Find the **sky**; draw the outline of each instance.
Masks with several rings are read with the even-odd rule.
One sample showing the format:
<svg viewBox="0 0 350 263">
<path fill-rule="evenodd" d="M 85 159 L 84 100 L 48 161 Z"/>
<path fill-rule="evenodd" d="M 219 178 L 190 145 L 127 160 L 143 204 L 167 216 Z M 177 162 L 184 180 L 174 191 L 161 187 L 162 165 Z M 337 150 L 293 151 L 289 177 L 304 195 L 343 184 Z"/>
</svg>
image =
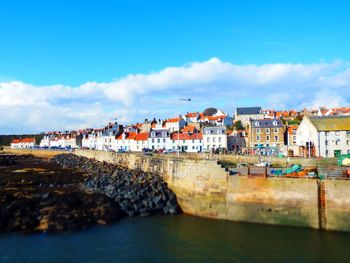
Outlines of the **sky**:
<svg viewBox="0 0 350 263">
<path fill-rule="evenodd" d="M 101 0 L 97 1 L 81 0 L 5 0 L 0 2 L 0 134 L 14 134 L 93 127 L 99 127 L 115 118 L 126 125 L 147 118 L 162 118 L 175 116 L 179 106 L 180 112 L 197 111 L 213 106 L 232 114 L 236 106 L 259 106 L 278 109 L 326 106 L 330 107 L 349 106 L 350 96 L 350 15 L 350 1 L 294 0 L 275 1 L 227 0 L 206 1 L 186 0 L 169 1 L 163 0 L 135 1 Z M 178 98 L 189 97 L 193 101 L 179 103 Z"/>
</svg>

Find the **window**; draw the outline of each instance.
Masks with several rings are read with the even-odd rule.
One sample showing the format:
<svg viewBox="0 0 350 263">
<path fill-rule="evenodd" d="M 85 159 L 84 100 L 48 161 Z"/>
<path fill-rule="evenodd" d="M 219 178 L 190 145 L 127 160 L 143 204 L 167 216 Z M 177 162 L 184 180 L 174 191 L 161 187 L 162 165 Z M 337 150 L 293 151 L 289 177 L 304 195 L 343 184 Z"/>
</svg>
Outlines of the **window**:
<svg viewBox="0 0 350 263">
<path fill-rule="evenodd" d="M 325 145 L 328 146 L 329 145 L 329 141 L 327 140 L 325 140 Z"/>
<path fill-rule="evenodd" d="M 339 136 L 340 132 L 338 131 L 336 131 L 335 134 L 337 136 Z"/>
<path fill-rule="evenodd" d="M 279 136 L 276 136 L 274 137 L 276 142 L 277 141 L 279 140 Z"/>
<path fill-rule="evenodd" d="M 277 133 L 278 133 L 278 128 L 274 128 L 274 132 Z"/>
<path fill-rule="evenodd" d="M 256 134 L 260 134 L 260 128 L 257 128 L 256 130 Z"/>
<path fill-rule="evenodd" d="M 349 145 L 350 145 L 350 139 L 349 141 L 348 139 L 346 144 Z"/>
<path fill-rule="evenodd" d="M 160 143 L 160 138 L 159 139 L 158 137 L 157 142 Z"/>
<path fill-rule="evenodd" d="M 163 140 L 163 143 L 167 142 L 166 141 L 165 137 Z"/>
<path fill-rule="evenodd" d="M 195 149 L 194 145 L 193 147 L 192 145 L 192 149 Z"/>
<path fill-rule="evenodd" d="M 154 139 L 152 139 L 152 143 L 154 143 Z"/>
<path fill-rule="evenodd" d="M 172 140 L 173 143 L 175 143 L 175 140 Z"/>
<path fill-rule="evenodd" d="M 185 140 L 183 140 L 183 143 L 185 143 Z"/>
<path fill-rule="evenodd" d="M 221 143 L 221 137 L 219 137 L 218 140 L 219 143 Z"/>
<path fill-rule="evenodd" d="M 260 135 L 257 135 L 256 138 L 257 141 L 260 141 Z"/>
<path fill-rule="evenodd" d="M 347 150 L 347 154 L 350 154 L 350 150 Z"/>
<path fill-rule="evenodd" d="M 340 145 L 340 140 L 338 140 L 340 139 L 336 140 L 335 144 L 338 145 Z"/>
<path fill-rule="evenodd" d="M 208 137 L 207 140 L 208 144 L 210 141 L 210 137 Z"/>
<path fill-rule="evenodd" d="M 265 130 L 266 134 L 270 134 L 270 128 L 266 128 Z"/>
<path fill-rule="evenodd" d="M 266 141 L 270 141 L 270 136 L 268 134 L 266 137 Z"/>
<path fill-rule="evenodd" d="M 346 130 L 346 135 L 349 136 L 350 136 L 350 130 L 348 130 L 347 132 Z"/>
<path fill-rule="evenodd" d="M 217 138 L 213 137 L 213 142 L 214 144 L 216 140 L 215 139 Z"/>
<path fill-rule="evenodd" d="M 192 140 L 192 143 L 196 142 L 194 141 L 196 140 Z"/>
<path fill-rule="evenodd" d="M 327 131 L 325 131 L 325 136 L 328 136 L 329 134 L 329 132 Z"/>
</svg>

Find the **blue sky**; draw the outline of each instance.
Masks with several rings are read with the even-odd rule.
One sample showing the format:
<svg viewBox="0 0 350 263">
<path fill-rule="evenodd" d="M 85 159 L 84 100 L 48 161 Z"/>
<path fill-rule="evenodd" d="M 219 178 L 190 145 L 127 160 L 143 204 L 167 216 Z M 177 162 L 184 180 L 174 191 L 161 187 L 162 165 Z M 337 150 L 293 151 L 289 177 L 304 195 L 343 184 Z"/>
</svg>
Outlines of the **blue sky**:
<svg viewBox="0 0 350 263">
<path fill-rule="evenodd" d="M 335 104 L 347 104 L 349 100 L 348 72 L 350 57 L 350 15 L 350 1 L 270 1 L 219 1 L 167 1 L 163 0 L 133 1 L 44 0 L 26 1 L 0 1 L 0 84 L 6 85 L 1 93 L 0 108 L 8 107 L 8 99 L 14 96 L 25 96 L 29 86 L 40 94 L 47 92 L 54 85 L 62 86 L 64 91 L 71 87 L 78 90 L 86 83 L 95 83 L 94 92 L 105 90 L 109 83 L 124 82 L 128 75 L 134 76 L 140 74 L 147 77 L 171 67 L 176 69 L 191 68 L 194 63 L 203 63 L 213 70 L 208 62 L 215 57 L 223 68 L 227 64 L 245 70 L 248 65 L 257 67 L 251 78 L 258 78 L 264 65 L 298 65 L 311 67 L 318 65 L 318 73 L 301 84 L 292 82 L 300 90 L 312 88 L 305 98 L 289 99 L 279 103 L 273 102 L 271 106 L 300 107 L 308 103 L 312 104 L 323 94 L 331 94 Z M 196 104 L 184 106 L 184 110 L 194 110 L 212 103 L 230 112 L 234 105 L 260 104 L 266 107 L 271 105 L 271 98 L 263 99 L 266 92 L 279 93 L 289 87 L 291 76 L 284 72 L 277 83 L 267 82 L 264 87 L 248 85 L 234 78 L 227 82 L 227 77 L 216 76 L 204 83 L 199 75 L 194 83 L 180 82 L 179 86 L 168 84 L 155 92 L 152 88 L 145 89 L 142 83 L 138 83 L 137 98 L 116 97 L 120 85 L 113 86 L 106 96 L 97 100 L 98 95 L 82 96 L 50 99 L 46 98 L 39 102 L 65 111 L 81 109 L 88 110 L 88 106 L 101 104 L 99 118 L 90 122 L 84 122 L 76 116 L 62 128 L 85 125 L 97 125 L 98 120 L 107 119 L 119 109 L 128 110 L 124 115 L 119 112 L 120 118 L 130 122 L 156 112 L 163 116 L 174 113 L 172 108 L 162 102 L 184 95 L 199 97 Z M 14 125 L 5 124 L 1 133 L 43 130 L 60 127 L 56 125 L 43 125 L 39 127 L 35 119 L 42 121 L 40 115 L 33 118 L 33 108 L 28 108 L 28 102 L 19 102 L 14 110 L 33 120 L 19 129 L 15 122 L 24 120 L 13 115 Z M 205 96 L 189 92 L 184 86 L 209 94 L 212 100 L 206 101 Z M 226 93 L 219 93 L 224 89 L 245 95 L 228 97 Z M 148 106 L 149 99 L 157 100 L 159 109 Z M 143 114 L 136 112 L 132 105 L 136 101 Z M 254 97 L 255 89 L 264 89 L 260 97 Z M 335 77 L 339 86 L 333 87 L 334 81 L 325 83 L 325 81 Z M 291 75 L 297 79 L 301 75 Z M 128 85 L 121 88 L 129 89 Z"/>
</svg>

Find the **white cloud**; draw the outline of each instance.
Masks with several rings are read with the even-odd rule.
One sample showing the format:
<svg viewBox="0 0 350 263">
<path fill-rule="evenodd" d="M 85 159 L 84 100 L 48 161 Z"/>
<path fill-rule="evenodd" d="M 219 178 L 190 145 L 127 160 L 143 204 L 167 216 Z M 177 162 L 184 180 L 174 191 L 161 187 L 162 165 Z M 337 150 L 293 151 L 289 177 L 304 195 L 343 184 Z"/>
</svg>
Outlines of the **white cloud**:
<svg viewBox="0 0 350 263">
<path fill-rule="evenodd" d="M 108 82 L 89 82 L 76 87 L 62 85 L 46 86 L 36 86 L 18 81 L 0 82 L 0 134 L 7 133 L 35 132 L 56 129 L 69 129 L 91 127 L 98 127 L 113 117 L 117 116 L 119 120 L 124 122 L 141 121 L 145 118 L 162 117 L 175 114 L 177 98 L 185 96 L 193 99 L 193 103 L 180 105 L 182 110 L 200 110 L 208 106 L 216 106 L 232 113 L 234 106 L 251 104 L 277 108 L 287 107 L 291 108 L 348 105 L 350 97 L 350 69 L 349 64 L 343 62 L 304 64 L 275 64 L 253 65 L 238 65 L 221 61 L 215 58 L 202 62 L 195 62 L 179 67 L 171 67 L 148 74 L 131 74 L 123 78 Z"/>
</svg>

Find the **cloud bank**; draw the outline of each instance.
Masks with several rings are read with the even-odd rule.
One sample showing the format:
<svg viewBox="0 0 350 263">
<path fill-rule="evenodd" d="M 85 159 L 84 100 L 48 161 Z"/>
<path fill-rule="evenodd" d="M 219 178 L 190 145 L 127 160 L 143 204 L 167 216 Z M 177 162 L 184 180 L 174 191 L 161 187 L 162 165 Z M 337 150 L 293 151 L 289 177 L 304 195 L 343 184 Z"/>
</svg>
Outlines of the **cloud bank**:
<svg viewBox="0 0 350 263">
<path fill-rule="evenodd" d="M 120 122 L 127 123 L 141 121 L 146 118 L 173 116 L 176 112 L 178 97 L 192 97 L 192 103 L 179 106 L 182 112 L 190 110 L 202 110 L 206 107 L 211 106 L 221 108 L 231 114 L 236 106 L 260 105 L 266 108 L 289 108 L 318 107 L 322 106 L 333 107 L 349 105 L 350 97 L 350 64 L 342 62 L 306 64 L 275 64 L 253 65 L 238 65 L 222 61 L 217 58 L 202 62 L 195 62 L 179 67 L 169 67 L 157 72 L 152 72 L 148 74 L 133 74 L 108 82 L 90 82 L 74 87 L 64 85 L 36 86 L 19 81 L 5 82 L 0 82 L 0 134 L 35 132 L 51 130 L 66 130 L 90 127 L 99 127 L 116 116 Z"/>
</svg>

